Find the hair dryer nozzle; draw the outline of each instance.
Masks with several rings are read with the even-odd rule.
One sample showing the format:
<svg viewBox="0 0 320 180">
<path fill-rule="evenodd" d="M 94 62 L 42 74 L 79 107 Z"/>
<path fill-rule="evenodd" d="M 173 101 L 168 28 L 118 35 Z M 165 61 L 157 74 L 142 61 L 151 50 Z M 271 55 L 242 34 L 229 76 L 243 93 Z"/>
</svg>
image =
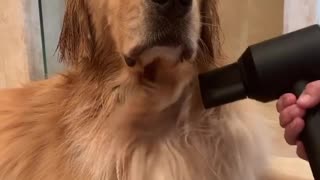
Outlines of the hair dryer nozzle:
<svg viewBox="0 0 320 180">
<path fill-rule="evenodd" d="M 209 108 L 233 102 L 239 100 L 247 98 L 245 85 L 244 85 L 240 68 L 238 63 L 234 63 L 224 67 L 199 75 L 199 80 L 202 99 L 205 108 Z"/>
</svg>

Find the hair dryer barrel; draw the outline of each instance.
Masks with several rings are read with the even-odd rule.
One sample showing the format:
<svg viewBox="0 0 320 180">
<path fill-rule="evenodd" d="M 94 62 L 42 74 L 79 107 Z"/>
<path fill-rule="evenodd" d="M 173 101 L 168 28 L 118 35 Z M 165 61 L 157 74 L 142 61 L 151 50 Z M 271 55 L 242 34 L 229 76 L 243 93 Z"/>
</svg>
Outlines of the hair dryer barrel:
<svg viewBox="0 0 320 180">
<path fill-rule="evenodd" d="M 243 99 L 248 97 L 262 102 L 266 102 L 274 100 L 284 93 L 291 92 L 295 83 L 300 80 L 310 81 L 320 79 L 320 28 L 317 24 L 309 27 L 269 40 L 250 46 L 243 54 L 236 63 L 199 75 L 200 88 L 203 100 L 204 106 L 208 108 L 221 105 Z"/>
</svg>

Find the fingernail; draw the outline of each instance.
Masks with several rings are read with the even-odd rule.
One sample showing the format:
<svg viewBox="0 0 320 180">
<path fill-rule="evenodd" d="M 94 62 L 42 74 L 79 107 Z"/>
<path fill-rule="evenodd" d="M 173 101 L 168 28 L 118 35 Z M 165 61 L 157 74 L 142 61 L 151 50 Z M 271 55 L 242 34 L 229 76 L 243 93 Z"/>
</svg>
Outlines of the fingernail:
<svg viewBox="0 0 320 180">
<path fill-rule="evenodd" d="M 310 95 L 306 94 L 304 94 L 300 96 L 298 100 L 298 103 L 301 104 L 305 104 L 309 102 L 311 98 Z"/>
</svg>

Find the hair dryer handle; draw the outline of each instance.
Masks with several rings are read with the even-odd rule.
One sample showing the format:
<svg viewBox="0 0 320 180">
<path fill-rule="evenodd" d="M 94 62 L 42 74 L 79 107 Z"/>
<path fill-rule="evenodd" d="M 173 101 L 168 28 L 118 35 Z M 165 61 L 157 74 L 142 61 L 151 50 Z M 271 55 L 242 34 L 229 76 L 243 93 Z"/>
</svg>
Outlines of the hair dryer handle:
<svg viewBox="0 0 320 180">
<path fill-rule="evenodd" d="M 304 118 L 305 122 L 305 127 L 303 131 L 300 136 L 300 138 L 304 144 L 307 155 L 311 168 L 315 180 L 320 180 L 320 105 L 318 105 L 318 106 L 312 109 L 308 110 Z M 306 86 L 309 82 L 307 81 L 300 81 L 294 85 L 294 93 L 298 98 L 304 90 Z"/>
</svg>

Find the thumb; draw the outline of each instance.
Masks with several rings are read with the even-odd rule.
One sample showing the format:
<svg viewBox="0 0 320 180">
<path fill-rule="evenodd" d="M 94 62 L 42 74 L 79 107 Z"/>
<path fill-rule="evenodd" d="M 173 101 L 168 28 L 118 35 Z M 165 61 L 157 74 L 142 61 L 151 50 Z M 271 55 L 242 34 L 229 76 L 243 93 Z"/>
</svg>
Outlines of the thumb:
<svg viewBox="0 0 320 180">
<path fill-rule="evenodd" d="M 316 81 L 307 85 L 306 88 L 299 98 L 297 102 L 297 104 L 301 107 L 306 109 L 311 108 L 312 108 L 318 104 L 320 103 L 320 81 Z"/>
</svg>

